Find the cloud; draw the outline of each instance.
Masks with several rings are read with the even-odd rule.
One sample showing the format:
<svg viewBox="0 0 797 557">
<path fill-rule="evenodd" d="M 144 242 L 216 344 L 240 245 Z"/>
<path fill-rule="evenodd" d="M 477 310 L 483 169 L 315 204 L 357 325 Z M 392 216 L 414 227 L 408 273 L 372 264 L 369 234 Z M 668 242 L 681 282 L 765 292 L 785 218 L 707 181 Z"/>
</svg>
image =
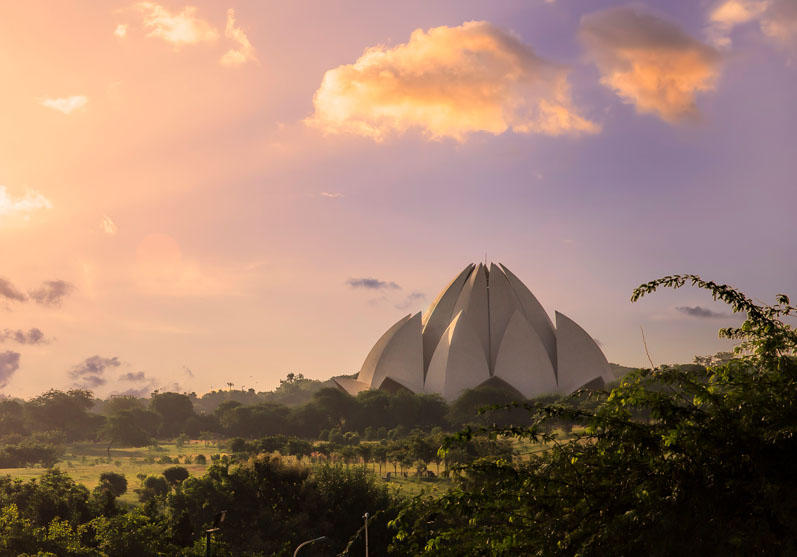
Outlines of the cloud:
<svg viewBox="0 0 797 557">
<path fill-rule="evenodd" d="M 60 98 L 46 98 L 41 101 L 41 104 L 46 107 L 63 113 L 64 114 L 68 115 L 77 110 L 84 108 L 88 102 L 88 98 L 83 95 L 77 95 L 73 96 Z"/>
<path fill-rule="evenodd" d="M 417 292 L 412 292 L 402 301 L 394 306 L 398 309 L 404 310 L 417 305 L 419 303 L 425 300 L 426 298 L 425 294 L 415 291 Z"/>
<path fill-rule="evenodd" d="M 484 21 L 469 21 L 457 27 L 442 26 L 426 30 L 416 29 L 407 42 L 391 48 L 381 45 L 368 48 L 353 64 L 343 65 L 326 72 L 314 97 L 314 114 L 304 122 L 326 133 L 352 133 L 380 141 L 392 134 L 399 134 L 415 128 L 431 139 L 449 137 L 461 141 L 471 132 L 486 132 L 496 135 L 508 131 L 554 135 L 598 132 L 598 126 L 579 115 L 572 103 L 566 69 L 541 58 L 516 35 Z"/>
<path fill-rule="evenodd" d="M 104 385 L 107 381 L 104 376 L 106 369 L 118 367 L 122 364 L 117 357 L 106 358 L 96 355 L 86 359 L 82 362 L 75 366 L 69 371 L 69 375 L 75 380 L 75 385 L 86 388 L 98 387 Z"/>
<path fill-rule="evenodd" d="M 118 24 L 115 29 L 114 31 L 114 35 L 120 38 L 124 38 L 126 35 L 128 26 L 125 24 Z"/>
<path fill-rule="evenodd" d="M 117 234 L 118 230 L 118 227 L 115 223 L 109 216 L 105 215 L 102 219 L 100 223 L 100 228 L 105 234 L 113 236 Z"/>
<path fill-rule="evenodd" d="M 118 379 L 121 381 L 126 381 L 135 382 L 146 381 L 147 379 L 145 372 L 141 371 L 137 372 L 130 372 L 120 375 Z"/>
<path fill-rule="evenodd" d="M 383 289 L 399 289 L 401 288 L 397 283 L 384 281 L 374 278 L 351 278 L 346 281 L 347 285 L 353 288 L 358 289 L 378 290 Z"/>
<path fill-rule="evenodd" d="M 335 199 L 343 198 L 345 194 L 338 192 L 326 192 L 324 191 L 319 194 L 323 197 Z"/>
<path fill-rule="evenodd" d="M 218 33 L 213 26 L 196 15 L 197 8 L 192 6 L 186 6 L 178 13 L 172 13 L 162 6 L 154 2 L 140 2 L 135 5 L 135 9 L 143 15 L 143 25 L 148 32 L 147 36 L 161 39 L 172 44 L 177 48 L 182 46 L 215 41 L 218 37 Z"/>
<path fill-rule="evenodd" d="M 0 352 L 0 388 L 5 387 L 13 375 L 19 368 L 20 353 L 11 351 L 6 351 L 4 352 Z"/>
<path fill-rule="evenodd" d="M 731 45 L 730 34 L 734 27 L 748 22 L 758 17 L 766 10 L 768 2 L 764 1 L 736 0 L 727 0 L 717 3 L 709 14 L 709 27 L 706 31 L 710 41 L 718 47 L 726 47 Z"/>
<path fill-rule="evenodd" d="M 234 9 L 230 8 L 227 12 L 227 20 L 225 30 L 225 37 L 233 42 L 236 46 L 230 49 L 224 54 L 220 60 L 221 64 L 228 67 L 239 67 L 251 61 L 256 62 L 257 60 L 254 48 L 244 31 L 240 27 L 236 27 L 235 14 Z"/>
<path fill-rule="evenodd" d="M 793 0 L 724 0 L 715 4 L 709 14 L 709 25 L 707 29 L 707 34 L 713 43 L 722 47 L 727 47 L 731 45 L 731 32 L 738 26 L 753 22 L 757 23 L 762 33 L 771 41 L 780 47 L 793 48 L 797 45 L 797 3 Z"/>
<path fill-rule="evenodd" d="M 0 331 L 0 342 L 8 340 L 14 341 L 20 344 L 29 344 L 33 345 L 38 344 L 43 344 L 47 343 L 43 332 L 37 328 L 32 328 L 26 331 L 19 329 L 15 330 L 7 329 Z"/>
<path fill-rule="evenodd" d="M 22 292 L 15 287 L 11 282 L 4 278 L 0 277 L 0 297 L 5 298 L 12 301 L 18 301 L 22 302 L 27 300 L 27 296 Z"/>
<path fill-rule="evenodd" d="M 681 306 L 674 308 L 678 311 L 691 317 L 702 318 L 721 318 L 728 317 L 728 315 L 724 313 L 718 312 L 699 306 L 690 307 L 688 306 Z"/>
<path fill-rule="evenodd" d="M 792 0 L 778 0 L 770 2 L 767 9 L 762 16 L 760 23 L 761 29 L 768 38 L 781 46 L 789 48 L 793 48 L 797 47 L 797 3 Z"/>
<path fill-rule="evenodd" d="M 76 288 L 70 283 L 63 280 L 55 280 L 53 281 L 46 281 L 37 289 L 29 292 L 30 298 L 39 304 L 51 306 L 60 306 L 64 297 L 71 293 Z"/>
<path fill-rule="evenodd" d="M 194 377 L 194 373 L 193 372 L 189 367 L 185 366 L 183 366 L 183 371 L 189 378 L 193 378 Z"/>
<path fill-rule="evenodd" d="M 654 114 L 669 123 L 696 118 L 698 113 L 695 102 L 696 94 L 713 90 L 720 70 L 721 56 L 715 49 L 689 36 L 674 23 L 632 7 L 619 7 L 601 11 L 582 17 L 580 34 L 601 74 L 601 83 L 612 90 L 625 102 L 635 105 L 638 112 Z"/>
<path fill-rule="evenodd" d="M 0 186 L 0 216 L 25 215 L 37 210 L 53 208 L 51 202 L 40 193 L 34 190 L 27 190 L 23 197 L 13 198 L 9 195 L 6 186 Z"/>
</svg>

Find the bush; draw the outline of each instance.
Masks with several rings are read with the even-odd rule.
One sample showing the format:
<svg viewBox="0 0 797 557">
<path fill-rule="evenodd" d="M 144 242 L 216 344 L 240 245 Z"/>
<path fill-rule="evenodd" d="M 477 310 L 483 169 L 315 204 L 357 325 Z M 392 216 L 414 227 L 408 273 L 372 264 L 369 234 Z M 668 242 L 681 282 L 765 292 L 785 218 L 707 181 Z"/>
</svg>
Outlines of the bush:
<svg viewBox="0 0 797 557">
<path fill-rule="evenodd" d="M 127 482 L 126 477 L 122 474 L 111 472 L 105 472 L 100 475 L 100 486 L 106 486 L 112 494 L 116 497 L 123 495 L 127 490 Z"/>
<path fill-rule="evenodd" d="M 141 502 L 148 502 L 154 499 L 165 496 L 170 490 L 169 484 L 163 475 L 150 475 L 144 478 L 141 488 L 135 490 L 138 495 Z"/>
<path fill-rule="evenodd" d="M 164 470 L 163 475 L 170 484 L 175 485 L 179 484 L 189 477 L 189 473 L 187 469 L 181 466 L 173 466 Z"/>
</svg>

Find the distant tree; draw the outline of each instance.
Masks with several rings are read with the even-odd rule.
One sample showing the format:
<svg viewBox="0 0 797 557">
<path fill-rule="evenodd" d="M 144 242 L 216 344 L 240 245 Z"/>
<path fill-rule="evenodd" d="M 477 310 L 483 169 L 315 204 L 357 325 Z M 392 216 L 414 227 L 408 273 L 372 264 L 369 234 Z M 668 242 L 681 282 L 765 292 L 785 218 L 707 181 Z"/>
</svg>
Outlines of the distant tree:
<svg viewBox="0 0 797 557">
<path fill-rule="evenodd" d="M 137 397 L 125 395 L 119 395 L 115 396 L 111 396 L 102 407 L 102 411 L 105 415 L 109 416 L 123 412 L 123 411 L 136 409 L 141 410 L 145 409 L 146 405 L 144 400 Z"/>
<path fill-rule="evenodd" d="M 145 503 L 164 496 L 169 492 L 170 488 L 166 478 L 162 475 L 149 475 L 142 481 L 142 485 L 139 489 L 135 490 L 138 495 L 140 501 Z"/>
<path fill-rule="evenodd" d="M 160 428 L 162 421 L 161 415 L 150 410 L 136 407 L 132 407 L 115 413 L 108 417 L 105 428 L 105 435 L 112 444 L 137 447 L 146 446 L 150 444 Z"/>
<path fill-rule="evenodd" d="M 168 468 L 163 471 L 163 475 L 170 484 L 175 485 L 179 484 L 189 477 L 189 472 L 185 467 L 179 466 L 173 466 Z"/>
<path fill-rule="evenodd" d="M 175 436 L 183 431 L 186 421 L 194 415 L 193 405 L 191 399 L 188 395 L 170 392 L 154 393 L 151 398 L 149 408 L 161 416 L 162 420 L 160 434 L 165 437 L 170 437 Z"/>
<path fill-rule="evenodd" d="M 34 428 L 46 431 L 62 431 L 69 440 L 89 439 L 94 437 L 104 421 L 102 417 L 88 413 L 96 401 L 91 391 L 74 389 L 66 392 L 53 389 L 29 401 L 24 407 Z"/>
<path fill-rule="evenodd" d="M 252 451 L 252 446 L 244 439 L 240 437 L 235 437 L 230 442 L 230 451 L 234 453 L 247 453 Z"/>
<path fill-rule="evenodd" d="M 285 452 L 290 455 L 297 457 L 300 460 L 305 457 L 310 456 L 313 450 L 312 443 L 306 440 L 296 438 L 290 438 L 287 442 L 284 447 Z"/>
<path fill-rule="evenodd" d="M 451 404 L 448 416 L 449 421 L 456 427 L 461 427 L 467 425 L 524 425 L 529 423 L 528 413 L 521 410 L 517 411 L 497 410 L 483 412 L 479 411 L 494 406 L 502 406 L 514 402 L 524 402 L 524 397 L 507 385 L 484 385 L 471 389 L 467 389 Z"/>
<path fill-rule="evenodd" d="M 313 395 L 312 403 L 324 418 L 326 423 L 322 424 L 318 424 L 319 430 L 323 427 L 343 426 L 352 415 L 356 404 L 354 397 L 336 388 L 323 388 Z"/>
<path fill-rule="evenodd" d="M 100 484 L 107 487 L 114 496 L 114 497 L 118 497 L 124 494 L 127 490 L 127 482 L 126 478 L 123 474 L 112 472 L 103 472 L 100 476 Z"/>
<path fill-rule="evenodd" d="M 12 434 L 27 434 L 30 430 L 25 420 L 24 413 L 25 410 L 23 402 L 15 399 L 0 399 L 0 437 Z"/>
</svg>

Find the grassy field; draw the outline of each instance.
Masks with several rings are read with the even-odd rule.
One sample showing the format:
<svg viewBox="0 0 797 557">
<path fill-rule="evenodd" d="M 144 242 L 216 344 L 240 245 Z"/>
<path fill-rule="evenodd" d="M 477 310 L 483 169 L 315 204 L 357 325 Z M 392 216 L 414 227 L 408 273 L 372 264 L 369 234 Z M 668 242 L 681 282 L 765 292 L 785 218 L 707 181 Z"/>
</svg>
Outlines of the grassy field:
<svg viewBox="0 0 797 557">
<path fill-rule="evenodd" d="M 173 443 L 162 444 L 157 447 L 123 448 L 110 448 L 110 456 L 105 444 L 80 443 L 70 446 L 62 459 L 56 466 L 77 481 L 92 490 L 99 482 L 100 475 L 105 472 L 114 472 L 124 474 L 128 482 L 128 490 L 119 500 L 131 504 L 139 504 L 135 490 L 142 485 L 138 475 L 160 474 L 170 466 L 184 466 L 192 476 L 202 476 L 210 464 L 212 454 L 226 454 L 222 444 L 210 441 L 190 441 L 179 447 Z M 386 473 L 394 471 L 392 466 L 382 466 L 381 473 L 377 463 L 369 463 L 366 468 L 378 481 L 383 482 L 392 490 L 407 496 L 422 494 L 439 494 L 449 490 L 453 483 L 447 479 L 422 480 L 409 473 L 407 478 L 393 473 L 390 481 L 385 480 Z M 48 469 L 39 467 L 0 469 L 0 474 L 26 480 L 42 476 Z M 200 453 L 207 458 L 207 464 L 196 464 L 195 459 Z M 281 456 L 285 462 L 297 462 L 293 456 Z M 313 466 L 309 459 L 304 459 L 303 464 Z M 173 461 L 177 458 L 178 462 L 165 462 L 164 456 Z M 437 474 L 437 468 L 431 464 L 430 469 Z M 186 457 L 190 457 L 191 463 L 186 463 Z"/>
<path fill-rule="evenodd" d="M 192 441 L 179 448 L 173 443 L 160 445 L 157 449 L 151 447 L 133 448 L 111 448 L 110 457 L 106 446 L 98 444 L 82 443 L 71 445 L 62 459 L 56 466 L 69 475 L 76 481 L 92 490 L 98 484 L 100 475 L 104 472 L 114 472 L 124 474 L 128 482 L 128 490 L 119 500 L 136 505 L 138 500 L 134 490 L 140 487 L 141 481 L 137 478 L 138 474 L 160 474 L 168 467 L 176 465 L 185 467 L 191 475 L 203 475 L 210 462 L 210 455 L 221 452 L 217 445 L 201 441 Z M 9 475 L 14 478 L 27 479 L 38 477 L 47 472 L 44 467 L 0 469 L 0 475 Z M 185 457 L 190 455 L 192 462 L 199 453 L 207 457 L 207 464 L 185 464 Z M 178 458 L 180 463 L 163 463 L 163 457 Z"/>
</svg>

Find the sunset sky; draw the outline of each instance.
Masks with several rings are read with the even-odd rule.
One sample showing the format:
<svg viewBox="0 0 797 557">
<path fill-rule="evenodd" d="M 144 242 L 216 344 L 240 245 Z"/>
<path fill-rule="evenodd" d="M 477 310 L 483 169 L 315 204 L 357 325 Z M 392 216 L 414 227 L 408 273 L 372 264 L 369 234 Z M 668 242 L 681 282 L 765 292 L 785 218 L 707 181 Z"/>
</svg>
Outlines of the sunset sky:
<svg viewBox="0 0 797 557">
<path fill-rule="evenodd" d="M 610 362 L 648 366 L 639 329 L 644 329 L 654 363 L 683 362 L 730 347 L 715 332 L 740 320 L 699 290 L 663 292 L 631 305 L 633 287 L 667 273 L 693 273 L 738 287 L 760 301 L 772 302 L 779 291 L 797 297 L 797 109 L 797 0 L 745 0 L 621 3 L 587 0 L 472 2 L 86 2 L 3 2 L 0 14 L 0 394 L 29 397 L 51 388 L 89 387 L 99 395 L 164 389 L 202 393 L 226 384 L 272 390 L 289 371 L 320 379 L 357 371 L 375 340 L 401 316 L 424 308 L 469 262 L 501 261 L 523 280 L 549 312 L 565 312 L 598 340 Z"/>
</svg>

